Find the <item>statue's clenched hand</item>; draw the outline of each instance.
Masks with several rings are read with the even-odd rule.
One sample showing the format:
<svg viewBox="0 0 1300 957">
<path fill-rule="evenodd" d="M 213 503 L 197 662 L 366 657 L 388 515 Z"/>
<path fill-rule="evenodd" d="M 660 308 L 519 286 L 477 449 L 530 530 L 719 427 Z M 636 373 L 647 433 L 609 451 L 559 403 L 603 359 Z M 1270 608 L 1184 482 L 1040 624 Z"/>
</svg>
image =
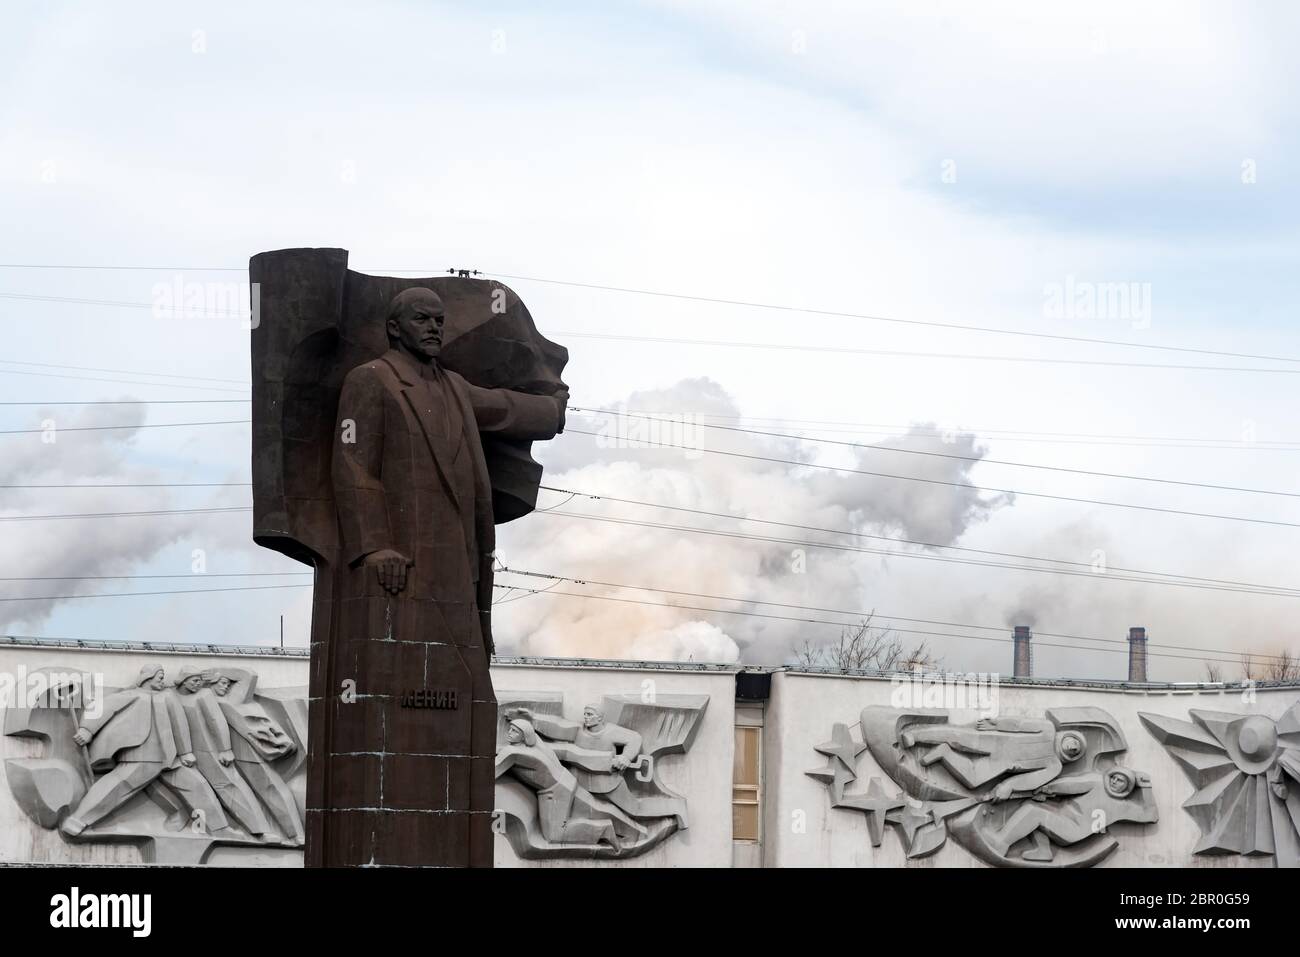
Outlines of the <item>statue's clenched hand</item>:
<svg viewBox="0 0 1300 957">
<path fill-rule="evenodd" d="M 84 746 L 88 745 L 92 739 L 92 735 L 90 731 L 84 728 L 79 728 L 73 736 L 73 740 L 77 745 Z"/>
<path fill-rule="evenodd" d="M 398 551 L 391 549 L 381 549 L 367 555 L 364 560 L 364 564 L 375 569 L 381 586 L 392 594 L 396 594 L 405 588 L 408 568 L 414 563 Z"/>
<path fill-rule="evenodd" d="M 567 408 L 570 396 L 568 391 L 563 389 L 556 392 L 553 397 L 557 404 L 558 410 L 558 422 L 557 433 L 563 433 L 565 426 L 567 414 Z"/>
</svg>

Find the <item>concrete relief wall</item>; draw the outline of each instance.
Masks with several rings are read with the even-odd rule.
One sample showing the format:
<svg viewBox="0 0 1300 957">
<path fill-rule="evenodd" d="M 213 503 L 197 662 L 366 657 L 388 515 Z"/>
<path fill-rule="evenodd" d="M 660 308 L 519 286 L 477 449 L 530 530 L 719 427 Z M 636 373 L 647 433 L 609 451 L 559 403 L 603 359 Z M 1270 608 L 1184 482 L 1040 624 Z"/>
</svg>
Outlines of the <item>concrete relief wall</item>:
<svg viewBox="0 0 1300 957">
<path fill-rule="evenodd" d="M 498 757 L 496 866 L 587 866 L 605 860 L 629 867 L 730 867 L 732 858 L 731 793 L 735 682 L 732 670 L 666 671 L 590 667 L 573 669 L 499 665 L 492 672 L 501 712 Z M 526 756 L 539 747 L 557 749 L 563 766 L 576 776 L 576 800 L 572 783 L 556 786 L 548 773 L 528 784 L 520 780 L 519 767 L 504 767 L 514 751 Z M 533 745 L 507 739 L 512 720 L 522 709 L 540 741 Z M 564 800 L 567 829 L 547 835 L 545 801 Z M 628 755 L 636 750 L 631 766 L 608 768 L 608 761 Z M 522 830 L 526 827 L 535 835 L 530 843 Z M 632 740 L 631 750 L 614 741 Z M 557 790 L 541 798 L 541 788 Z"/>
<path fill-rule="evenodd" d="M 227 866 L 302 866 L 307 661 L 306 657 L 0 646 L 0 672 L 8 705 L 0 717 L 0 862 L 205 863 Z M 731 862 L 731 786 L 735 682 L 733 669 L 721 667 L 671 671 L 499 664 L 491 670 L 499 702 L 496 866 L 729 866 Z M 88 717 L 81 695 L 105 705 Z M 87 726 L 86 741 L 77 741 L 78 726 Z M 33 693 L 38 707 L 25 707 Z"/>
<path fill-rule="evenodd" d="M 1244 867 L 1295 866 L 1300 809 L 1300 689 L 1164 691 L 1116 688 L 920 683 L 879 678 L 777 673 L 767 711 L 764 866 L 911 867 L 1013 866 Z"/>
</svg>

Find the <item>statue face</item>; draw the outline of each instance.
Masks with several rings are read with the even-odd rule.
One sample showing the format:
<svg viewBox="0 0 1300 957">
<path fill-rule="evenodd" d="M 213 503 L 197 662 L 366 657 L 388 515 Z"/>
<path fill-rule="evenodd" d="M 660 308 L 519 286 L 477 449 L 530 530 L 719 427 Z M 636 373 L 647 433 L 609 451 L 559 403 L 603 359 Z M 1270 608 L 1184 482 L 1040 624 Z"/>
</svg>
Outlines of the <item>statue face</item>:
<svg viewBox="0 0 1300 957">
<path fill-rule="evenodd" d="M 414 301 L 401 311 L 400 315 L 389 319 L 387 329 L 391 338 L 395 338 L 406 351 L 425 360 L 432 360 L 440 354 L 445 320 L 445 312 L 441 300 L 432 293 L 427 297 Z"/>
<path fill-rule="evenodd" d="M 231 685 L 230 679 L 223 677 L 219 678 L 214 685 L 214 690 L 217 695 L 224 696 L 228 693 Z"/>
<path fill-rule="evenodd" d="M 197 692 L 202 685 L 202 678 L 198 675 L 194 675 L 184 680 L 181 687 L 186 692 L 192 694 Z"/>
<path fill-rule="evenodd" d="M 1059 755 L 1064 761 L 1069 762 L 1078 759 L 1085 749 L 1085 744 L 1081 736 L 1073 732 L 1066 732 L 1060 737 Z"/>
<path fill-rule="evenodd" d="M 512 724 L 507 731 L 507 741 L 512 744 L 517 744 L 521 742 L 524 737 L 520 728 Z"/>
<path fill-rule="evenodd" d="M 1111 796 L 1118 798 L 1127 797 L 1133 788 L 1127 775 L 1119 771 L 1111 771 L 1107 777 L 1107 789 Z"/>
<path fill-rule="evenodd" d="M 600 726 L 603 722 L 603 717 L 599 711 L 593 707 L 589 706 L 584 709 L 583 716 L 583 727 L 589 729 L 594 729 Z"/>
<path fill-rule="evenodd" d="M 160 691 L 165 690 L 165 672 L 161 669 L 154 674 L 148 686 L 153 690 Z"/>
</svg>

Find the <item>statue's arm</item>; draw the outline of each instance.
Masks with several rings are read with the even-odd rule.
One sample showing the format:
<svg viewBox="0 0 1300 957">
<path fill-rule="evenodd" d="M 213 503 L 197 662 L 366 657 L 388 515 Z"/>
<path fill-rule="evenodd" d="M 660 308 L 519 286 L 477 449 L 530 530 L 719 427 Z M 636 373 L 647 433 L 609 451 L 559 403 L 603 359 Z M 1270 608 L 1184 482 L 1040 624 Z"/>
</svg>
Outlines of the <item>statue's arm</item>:
<svg viewBox="0 0 1300 957">
<path fill-rule="evenodd" d="M 198 706 L 207 727 L 217 742 L 221 752 L 229 752 L 232 748 L 232 744 L 229 725 L 218 703 L 215 699 L 205 695 L 199 699 Z"/>
<path fill-rule="evenodd" d="M 617 743 L 623 746 L 619 756 L 630 763 L 640 755 L 643 744 L 643 738 L 639 733 L 633 730 L 620 727 Z"/>
<path fill-rule="evenodd" d="M 164 699 L 166 707 L 174 728 L 178 753 L 182 756 L 192 754 L 193 749 L 188 719 L 180 702 L 172 694 L 167 694 Z"/>
<path fill-rule="evenodd" d="M 99 716 L 87 719 L 84 715 L 78 727 L 86 730 L 93 736 L 115 715 L 131 701 L 135 696 L 120 692 L 105 698 Z"/>
<path fill-rule="evenodd" d="M 610 772 L 612 768 L 611 763 L 613 756 L 610 752 L 595 751 L 568 744 L 556 744 L 552 747 L 556 755 L 563 762 L 591 772 Z"/>
<path fill-rule="evenodd" d="M 495 765 L 495 777 L 499 777 L 508 772 L 515 762 L 517 756 L 516 752 L 511 749 L 504 749 L 497 754 Z"/>
<path fill-rule="evenodd" d="M 381 475 L 384 435 L 384 412 L 385 390 L 377 372 L 365 365 L 355 369 L 345 378 L 341 392 L 332 464 L 332 476 L 346 563 L 352 564 L 372 552 L 393 548 L 384 488 Z"/>
<path fill-rule="evenodd" d="M 465 382 L 471 406 L 479 431 L 509 439 L 528 440 L 546 440 L 563 431 L 568 398 L 566 391 L 552 396 L 535 395 L 503 389 L 485 389 Z"/>
<path fill-rule="evenodd" d="M 1004 779 L 999 786 L 1013 793 L 1030 793 L 1052 782 L 1062 770 L 1062 766 L 1059 761 L 1053 760 L 1049 765 L 1043 768 L 1013 775 Z"/>
<path fill-rule="evenodd" d="M 1049 722 L 1037 719 L 1006 716 L 1001 716 L 992 719 L 988 719 L 988 723 L 992 725 L 991 730 L 1012 733 L 1038 733 L 1055 730 Z"/>
<path fill-rule="evenodd" d="M 1085 794 L 1093 790 L 1097 785 L 1096 775 L 1081 775 L 1061 778 L 1049 782 L 1038 789 L 1039 793 L 1054 796 L 1077 796 Z"/>
<path fill-rule="evenodd" d="M 533 715 L 532 719 L 535 729 L 544 736 L 556 741 L 575 741 L 578 729 L 578 723 L 562 718 L 544 715 Z"/>
</svg>

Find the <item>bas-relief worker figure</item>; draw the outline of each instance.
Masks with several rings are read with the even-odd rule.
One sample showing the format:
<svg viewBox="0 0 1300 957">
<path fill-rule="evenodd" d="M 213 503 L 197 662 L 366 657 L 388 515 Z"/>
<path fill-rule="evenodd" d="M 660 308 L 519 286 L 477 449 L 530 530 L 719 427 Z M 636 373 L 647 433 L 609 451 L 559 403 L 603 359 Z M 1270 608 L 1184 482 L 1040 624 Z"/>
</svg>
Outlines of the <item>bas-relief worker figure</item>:
<svg viewBox="0 0 1300 957">
<path fill-rule="evenodd" d="M 563 718 L 561 700 L 555 695 L 518 693 L 502 695 L 503 738 L 496 752 L 497 800 L 506 821 L 506 836 L 520 858 L 624 858 L 639 855 L 687 825 L 686 800 L 667 789 L 658 779 L 658 758 L 670 754 L 685 754 L 693 741 L 708 701 L 704 695 L 658 695 L 646 703 L 636 695 L 609 695 L 600 703 L 585 706 L 580 723 Z M 606 720 L 607 713 L 616 715 L 618 720 Z"/>
<path fill-rule="evenodd" d="M 498 750 L 495 768 L 497 777 L 512 771 L 515 777 L 537 792 L 538 818 L 542 835 L 550 844 L 596 845 L 603 842 L 618 852 L 624 839 L 615 828 L 615 819 L 633 834 L 645 830 L 611 808 L 597 808 L 595 799 L 589 790 L 579 785 L 572 767 L 598 772 L 609 772 L 613 761 L 608 753 L 544 740 L 539 737 L 532 723 L 522 716 L 509 720 L 506 746 Z"/>
<path fill-rule="evenodd" d="M 146 861 L 160 863 L 201 863 L 215 845 L 300 847 L 303 841 L 299 803 L 287 781 L 302 764 L 293 757 L 300 748 L 285 726 L 300 718 L 293 731 L 302 737 L 304 712 L 279 694 L 249 705 L 261 714 L 258 732 L 275 740 L 274 765 L 260 761 L 261 772 L 246 776 L 237 751 L 248 722 L 235 719 L 219 701 L 233 685 L 244 683 L 251 693 L 257 677 L 244 669 L 198 671 L 184 666 L 170 688 L 164 667 L 142 666 L 134 687 L 104 695 L 102 701 L 52 695 L 35 707 L 8 707 L 3 721 L 6 735 L 44 739 L 46 757 L 7 759 L 5 772 L 18 805 L 43 827 L 59 829 L 69 840 L 130 843 L 141 845 Z M 267 812 L 283 826 L 280 834 L 270 825 Z M 281 723 L 270 717 L 267 704 L 282 715 Z"/>
<path fill-rule="evenodd" d="M 1272 855 L 1276 867 L 1300 868 L 1300 704 L 1295 704 L 1276 720 L 1261 714 L 1248 715 L 1204 710 L 1190 710 L 1191 722 L 1155 714 L 1139 713 L 1140 720 L 1184 772 L 1196 791 L 1182 805 L 1200 828 L 1202 837 L 1192 852 L 1199 855 Z"/>
<path fill-rule="evenodd" d="M 257 799 L 234 764 L 234 754 L 229 725 L 217 701 L 217 696 L 209 684 L 215 680 L 215 676 L 202 674 L 187 667 L 182 668 L 175 682 L 188 724 L 196 768 L 209 785 L 229 817 L 233 818 L 250 834 L 261 839 L 272 839 L 271 827 Z"/>
<path fill-rule="evenodd" d="M 832 741 L 815 749 L 829 758 L 828 766 L 807 772 L 831 788 L 832 806 L 866 812 L 873 845 L 880 845 L 885 824 L 896 824 L 910 858 L 935 853 L 951 834 L 960 845 L 986 863 L 1001 866 L 1034 867 L 1094 866 L 1119 846 L 1108 830 L 1113 825 L 1154 823 L 1157 819 L 1149 775 L 1119 763 L 1127 744 L 1113 718 L 1100 708 L 1049 708 L 1044 719 L 1000 716 L 965 725 L 950 725 L 947 712 L 867 707 L 860 716 L 863 745 L 856 745 L 847 726 L 835 725 Z M 861 750 L 869 750 L 883 771 L 903 789 L 904 794 L 890 799 L 873 778 L 866 794 L 847 794 L 843 788 L 857 778 L 856 763 Z"/>
<path fill-rule="evenodd" d="M 568 393 L 561 377 L 568 353 L 539 335 L 520 299 L 498 283 L 459 277 L 405 280 L 348 271 L 343 250 L 303 249 L 259 254 L 249 264 L 260 293 L 260 325 L 253 331 L 254 539 L 315 568 L 306 846 L 308 866 L 491 866 L 494 763 L 498 712 L 489 674 L 495 525 L 526 515 L 534 506 L 542 468 L 530 457 L 531 442 L 552 438 L 563 429 Z M 430 754 L 446 758 L 444 773 L 430 774 Z"/>
<path fill-rule="evenodd" d="M 108 696 L 98 717 L 85 719 L 72 737 L 77 744 L 89 747 L 92 769 L 109 771 L 96 781 L 61 826 L 64 833 L 75 837 L 122 805 L 128 799 L 158 779 L 192 811 L 200 813 L 211 832 L 219 833 L 227 827 L 226 817 L 201 772 L 197 771 L 188 716 L 175 695 L 168 692 L 163 668 L 142 667 L 137 688 Z"/>
</svg>

